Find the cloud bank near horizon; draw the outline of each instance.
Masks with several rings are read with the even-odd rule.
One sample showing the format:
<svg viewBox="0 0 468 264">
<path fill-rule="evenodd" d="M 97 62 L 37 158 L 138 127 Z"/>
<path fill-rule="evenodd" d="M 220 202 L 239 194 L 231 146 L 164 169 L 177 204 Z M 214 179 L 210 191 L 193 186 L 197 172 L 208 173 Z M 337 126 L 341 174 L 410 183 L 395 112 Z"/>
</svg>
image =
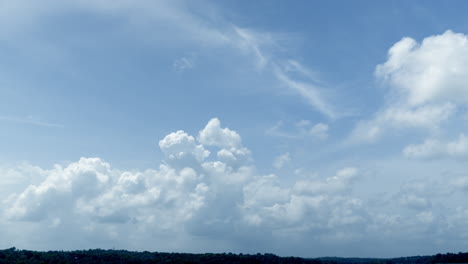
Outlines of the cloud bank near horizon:
<svg viewBox="0 0 468 264">
<path fill-rule="evenodd" d="M 429 240 L 438 241 L 464 237 L 463 227 L 468 219 L 468 208 L 438 208 L 436 199 L 449 199 L 455 193 L 464 193 L 468 180 L 462 176 L 454 179 L 445 193 L 428 182 L 407 183 L 393 194 L 393 199 L 380 201 L 363 197 L 354 190 L 362 181 L 363 175 L 357 167 L 344 167 L 332 175 L 303 177 L 286 184 L 283 178 L 291 175 L 259 174 L 250 150 L 243 145 L 241 137 L 236 131 L 221 126 L 220 119 L 212 118 L 196 137 L 181 130 L 169 134 L 158 142 L 165 157 L 158 168 L 141 171 L 120 171 L 100 158 L 84 158 L 64 166 L 56 165 L 51 169 L 23 165 L 3 171 L 12 181 L 2 181 L 3 191 L 14 185 L 9 194 L 3 193 L 1 221 L 4 237 L 3 247 L 13 246 L 44 250 L 52 248 L 71 249 L 78 247 L 109 247 L 116 244 L 124 248 L 153 250 L 206 252 L 215 251 L 252 252 L 248 245 L 262 240 L 263 246 L 253 250 L 275 250 L 280 253 L 295 247 L 300 255 L 319 256 L 321 252 L 308 251 L 315 248 L 334 247 L 338 249 L 353 247 L 358 242 L 371 248 L 369 243 L 384 244 L 399 241 L 405 245 Z M 64 231 L 71 240 L 56 241 Z M 417 238 L 403 243 L 409 232 Z M 26 232 L 11 232 L 13 225 Z M 13 179 L 25 178 L 21 187 Z M 409 208 L 405 210 L 394 211 L 394 207 Z M 41 244 L 36 243 L 32 237 L 40 238 Z M 194 245 L 188 241 L 201 241 Z M 30 184 L 32 178 L 36 183 Z"/>
</svg>

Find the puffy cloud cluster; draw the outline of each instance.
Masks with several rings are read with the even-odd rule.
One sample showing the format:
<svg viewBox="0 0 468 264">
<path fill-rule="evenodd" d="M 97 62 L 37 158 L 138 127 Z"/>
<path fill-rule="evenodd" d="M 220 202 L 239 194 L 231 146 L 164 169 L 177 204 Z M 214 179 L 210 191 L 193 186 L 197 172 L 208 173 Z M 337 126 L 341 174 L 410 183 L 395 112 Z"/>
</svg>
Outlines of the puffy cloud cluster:
<svg viewBox="0 0 468 264">
<path fill-rule="evenodd" d="M 166 155 L 167 161 L 175 165 L 177 165 L 173 163 L 181 163 L 181 165 L 189 166 L 194 163 L 204 162 L 202 161 L 211 154 L 209 151 L 204 149 L 203 145 L 196 145 L 194 137 L 189 135 L 183 131 L 180 130 L 174 133 L 171 133 L 159 142 L 159 146 L 162 152 Z"/>
<path fill-rule="evenodd" d="M 265 250 L 279 253 L 294 252 L 304 255 L 308 250 L 304 245 L 320 247 L 325 244 L 348 246 L 363 239 L 373 239 L 375 233 L 382 234 L 380 239 L 401 239 L 408 231 L 424 239 L 428 230 L 436 228 L 440 234 L 430 238 L 438 238 L 463 226 L 468 218 L 464 207 L 458 207 L 457 212 L 444 210 L 439 198 L 446 194 L 440 193 L 434 198 L 435 189 L 426 184 L 416 182 L 403 185 L 390 201 L 383 202 L 384 207 L 376 207 L 364 196 L 358 196 L 354 190 L 360 181 L 360 173 L 357 168 L 347 167 L 339 170 L 331 177 L 323 178 L 316 175 L 292 179 L 272 174 L 262 175 L 257 172 L 249 150 L 242 145 L 241 137 L 233 130 L 221 127 L 219 119 L 213 119 L 194 137 L 182 131 L 171 133 L 162 139 L 159 145 L 166 158 L 158 168 L 141 171 L 121 171 L 99 158 L 83 158 L 66 166 L 56 165 L 53 169 L 45 170 L 31 166 L 22 166 L 20 170 L 4 170 L 12 177 L 23 177 L 29 186 L 13 189 L 2 198 L 0 223 L 7 235 L 14 237 L 7 230 L 26 228 L 43 239 L 47 245 L 61 246 L 55 243 L 62 232 L 70 233 L 86 247 L 100 246 L 108 247 L 116 241 L 121 241 L 121 247 L 138 249 L 200 251 L 239 251 L 262 250 L 257 246 L 253 248 L 248 244 L 261 240 Z M 450 190 L 464 194 L 468 185 L 465 177 L 458 177 L 451 180 Z M 32 247 L 22 239 L 12 239 L 16 246 Z M 77 241 L 68 241 L 68 248 L 77 248 Z M 287 153 L 279 159 L 286 163 L 291 157 Z M 448 220 L 456 223 L 453 228 L 445 225 Z M 450 219 L 444 216 L 448 211 L 453 213 Z M 395 206 L 410 210 L 391 210 Z M 196 238 L 202 243 L 187 243 Z M 12 185 L 8 182 L 2 182 L 2 187 Z"/>
<path fill-rule="evenodd" d="M 227 128 L 222 128 L 219 120 L 215 118 L 209 121 L 196 138 L 182 131 L 169 134 L 158 143 L 166 159 L 157 170 L 151 169 L 144 171 L 121 171 L 99 158 L 83 158 L 66 166 L 56 165 L 52 170 L 42 170 L 29 166 L 32 172 L 41 175 L 38 181 L 6 197 L 2 203 L 4 220 L 9 222 L 38 223 L 54 229 L 72 229 L 91 235 L 100 226 L 107 226 L 110 230 L 98 234 L 113 240 L 129 230 L 145 230 L 150 233 L 167 232 L 176 234 L 183 228 L 187 234 L 216 238 L 221 233 L 227 233 L 228 238 L 253 228 L 261 231 L 264 236 L 278 236 L 288 233 L 304 238 L 304 232 L 320 232 L 324 239 L 336 236 L 337 228 L 348 234 L 355 233 L 360 230 L 344 228 L 354 225 L 364 225 L 366 218 L 362 200 L 350 196 L 352 183 L 357 175 L 356 168 L 348 168 L 338 171 L 335 176 L 324 179 L 304 179 L 288 185 L 281 183 L 281 178 L 275 175 L 258 175 L 249 150 L 243 146 L 239 134 Z M 211 155 L 207 148 L 214 149 L 217 155 Z"/>
<path fill-rule="evenodd" d="M 376 75 L 380 78 L 389 82 L 392 86 L 400 91 L 406 103 L 411 106 L 415 106 L 422 105 L 426 103 L 452 101 L 456 103 L 468 103 L 468 88 L 467 83 L 468 77 L 468 36 L 448 30 L 444 33 L 440 35 L 432 36 L 425 38 L 420 45 L 414 39 L 408 38 L 404 38 L 393 46 L 388 53 L 389 58 L 384 64 L 377 66 Z"/>
<path fill-rule="evenodd" d="M 404 38 L 392 46 L 388 53 L 388 60 L 384 63 L 377 66 L 375 74 L 378 79 L 389 86 L 386 107 L 377 112 L 373 119 L 360 122 L 353 133 L 353 137 L 361 140 L 374 141 L 389 128 L 404 128 L 408 127 L 430 129 L 437 129 L 441 123 L 452 117 L 460 105 L 468 104 L 468 36 L 463 34 L 455 33 L 449 30 L 442 34 L 428 37 L 419 43 L 410 38 Z"/>
<path fill-rule="evenodd" d="M 362 202 L 358 199 L 350 197 L 345 193 L 351 188 L 350 184 L 352 179 L 356 177 L 357 171 L 355 168 L 347 168 L 338 171 L 336 175 L 325 180 L 306 180 L 298 181 L 290 188 L 283 188 L 279 185 L 277 177 L 273 175 L 264 176 L 248 184 L 243 188 L 244 196 L 244 202 L 242 206 L 244 211 L 244 217 L 250 224 L 259 225 L 266 223 L 280 229 L 291 224 L 299 225 L 303 231 L 313 228 L 327 228 L 338 225 L 363 220 L 360 212 L 356 214 L 355 209 L 360 206 Z M 349 219 L 340 218 L 345 214 L 348 215 Z M 358 230 L 348 230 L 354 232 Z M 314 227 L 310 226 L 311 223 Z"/>
</svg>

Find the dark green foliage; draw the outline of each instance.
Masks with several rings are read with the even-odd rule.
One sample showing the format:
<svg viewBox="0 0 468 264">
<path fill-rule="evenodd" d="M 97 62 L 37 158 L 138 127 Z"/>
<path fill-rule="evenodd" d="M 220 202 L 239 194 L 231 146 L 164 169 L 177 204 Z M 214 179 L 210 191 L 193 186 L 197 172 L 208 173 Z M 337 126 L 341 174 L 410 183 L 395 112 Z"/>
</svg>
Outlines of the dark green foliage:
<svg viewBox="0 0 468 264">
<path fill-rule="evenodd" d="M 462 253 L 454 254 L 450 253 L 444 254 L 438 254 L 434 256 L 422 256 L 388 259 L 350 258 L 327 258 L 307 259 L 295 257 L 281 257 L 271 254 L 259 254 L 253 255 L 225 253 L 219 254 L 208 253 L 204 254 L 172 253 L 134 252 L 122 250 L 104 250 L 98 249 L 90 250 L 68 251 L 55 251 L 41 252 L 25 250 L 17 250 L 15 247 L 10 249 L 0 250 L 0 264 L 7 263 L 28 263 L 35 264 L 60 263 L 67 264 L 71 263 L 94 264 L 108 263 L 115 264 L 125 263 L 134 264 L 146 263 L 183 264 L 213 264 L 217 263 L 238 264 L 262 264 L 266 263 L 277 264 L 339 264 L 343 263 L 356 264 L 376 263 L 374 264 L 411 263 L 468 263 L 468 253 Z"/>
<path fill-rule="evenodd" d="M 163 263 L 168 264 L 172 263 L 193 264 L 204 263 L 208 264 L 223 263 L 241 264 L 239 263 L 258 264 L 268 263 L 277 264 L 289 263 L 296 264 L 308 264 L 331 263 L 333 262 L 322 261 L 314 259 L 305 259 L 293 257 L 279 257 L 273 254 L 239 255 L 230 253 L 216 254 L 207 253 L 203 254 L 171 253 L 134 252 L 122 250 L 103 250 L 99 249 L 89 250 L 73 251 L 69 252 L 65 251 L 58 251 L 38 252 L 26 250 L 18 250 L 11 248 L 12 249 L 0 250 L 0 263 L 58 263 L 81 263 L 85 264 L 106 263 L 128 263 L 132 264 L 149 263 Z"/>
</svg>

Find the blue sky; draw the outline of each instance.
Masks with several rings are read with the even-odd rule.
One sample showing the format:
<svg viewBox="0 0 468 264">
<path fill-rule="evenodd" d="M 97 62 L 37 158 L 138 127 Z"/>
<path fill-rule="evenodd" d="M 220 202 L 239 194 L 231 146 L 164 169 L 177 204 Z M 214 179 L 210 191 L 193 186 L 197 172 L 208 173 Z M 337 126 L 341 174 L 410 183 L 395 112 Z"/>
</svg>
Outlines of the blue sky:
<svg viewBox="0 0 468 264">
<path fill-rule="evenodd" d="M 468 155 L 467 117 L 468 89 L 468 21 L 465 1 L 163 1 L 83 0 L 67 2 L 53 0 L 39 1 L 0 1 L 0 232 L 5 235 L 0 246 L 39 249 L 121 248 L 135 250 L 206 252 L 269 252 L 281 255 L 386 257 L 463 251 L 468 246 L 468 207 L 464 206 L 468 191 L 467 159 Z"/>
</svg>

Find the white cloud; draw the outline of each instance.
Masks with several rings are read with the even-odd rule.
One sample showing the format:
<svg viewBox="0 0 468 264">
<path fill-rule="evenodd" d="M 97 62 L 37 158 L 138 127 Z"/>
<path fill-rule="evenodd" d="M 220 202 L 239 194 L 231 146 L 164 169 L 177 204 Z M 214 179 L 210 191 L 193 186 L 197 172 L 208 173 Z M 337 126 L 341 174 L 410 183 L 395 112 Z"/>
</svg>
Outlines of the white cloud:
<svg viewBox="0 0 468 264">
<path fill-rule="evenodd" d="M 291 161 L 290 153 L 288 152 L 285 153 L 275 158 L 273 165 L 276 169 L 280 169 L 284 167 L 285 165 Z"/>
<path fill-rule="evenodd" d="M 203 145 L 208 146 L 213 146 L 221 148 L 217 153 L 219 160 L 225 164 L 237 169 L 238 168 L 245 164 L 248 164 L 251 160 L 251 155 L 250 150 L 242 146 L 241 139 L 240 135 L 236 132 L 227 128 L 221 128 L 221 124 L 218 118 L 212 118 L 208 123 L 203 130 L 199 131 L 198 139 Z"/>
<path fill-rule="evenodd" d="M 440 35 L 426 37 L 420 44 L 410 38 L 404 38 L 392 46 L 388 53 L 388 60 L 384 63 L 377 66 L 375 72 L 377 79 L 388 85 L 388 90 L 386 106 L 377 112 L 373 119 L 359 122 L 352 133 L 352 138 L 367 141 L 376 141 L 387 129 L 417 127 L 433 130 L 439 128 L 441 123 L 453 117 L 458 106 L 468 103 L 468 55 L 468 36 L 455 33 L 449 30 Z"/>
<path fill-rule="evenodd" d="M 297 72 L 311 80 L 316 80 L 314 81 L 319 82 L 319 77 L 317 73 L 307 68 L 299 62 L 295 60 L 291 59 L 290 59 L 285 63 L 284 70 L 286 72 Z"/>
<path fill-rule="evenodd" d="M 455 189 L 465 191 L 465 192 L 468 191 L 468 177 L 466 176 L 462 177 L 458 177 L 450 182 L 451 186 Z"/>
<path fill-rule="evenodd" d="M 266 133 L 272 136 L 282 137 L 292 139 L 302 139 L 313 138 L 323 140 L 328 138 L 328 134 L 329 126 L 323 123 L 317 123 L 313 125 L 311 121 L 307 120 L 301 120 L 292 126 L 287 126 L 284 124 L 285 122 L 280 120 L 273 126 L 266 131 Z"/>
<path fill-rule="evenodd" d="M 59 124 L 52 123 L 43 121 L 32 116 L 28 116 L 27 118 L 21 118 L 9 116 L 1 116 L 0 114 L 0 121 L 13 122 L 13 123 L 26 124 L 38 126 L 56 128 L 64 128 L 64 126 Z"/>
<path fill-rule="evenodd" d="M 190 1 L 160 1 L 138 0 L 131 3 L 125 1 L 97 0 L 93 1 L 85 0 L 64 3 L 63 1 L 51 0 L 44 1 L 39 4 L 32 4 L 25 0 L 17 0 L 14 5 L 1 2 L 0 19 L 2 32 L 12 32 L 16 34 L 24 34 L 19 39 L 23 39 L 28 36 L 26 28 L 33 28 L 53 18 L 56 13 L 63 14 L 79 12 L 109 17 L 121 28 L 123 33 L 127 34 L 130 28 L 133 36 L 139 36 L 146 42 L 155 42 L 159 45 L 178 46 L 188 46 L 196 48 L 200 48 L 210 55 L 213 48 L 227 49 L 238 55 L 242 55 L 247 63 L 253 63 L 259 72 L 269 72 L 268 78 L 272 78 L 284 87 L 305 99 L 306 102 L 326 116 L 333 119 L 338 117 L 338 113 L 329 101 L 331 97 L 325 95 L 330 89 L 320 84 L 316 75 L 305 66 L 291 58 L 282 58 L 281 36 L 270 32 L 263 32 L 250 28 L 241 27 L 223 19 L 218 13 L 216 6 L 204 1 L 194 4 Z M 175 60 L 172 65 L 175 70 L 180 71 L 191 69 L 195 66 L 194 57 L 185 56 Z M 68 57 L 66 46 L 57 47 L 56 43 L 48 43 L 44 40 L 41 44 L 50 52 L 61 52 L 60 57 Z M 4 35 L 8 41 L 15 41 L 8 33 Z M 306 78 L 293 78 L 294 72 Z M 22 47 L 25 43 L 15 43 L 17 47 Z"/>
<path fill-rule="evenodd" d="M 292 139 L 297 139 L 298 137 L 299 136 L 295 133 L 290 133 L 285 131 L 284 132 L 282 128 L 284 127 L 284 121 L 280 120 L 276 123 L 276 124 L 271 127 L 268 128 L 265 132 L 266 134 L 271 136 L 287 138 Z"/>
<path fill-rule="evenodd" d="M 455 106 L 449 102 L 441 105 L 428 105 L 412 108 L 408 108 L 405 106 L 393 106 L 377 113 L 374 119 L 366 121 L 362 121 L 358 123 L 352 132 L 352 140 L 373 142 L 377 140 L 387 129 L 422 128 L 430 130 L 434 130 L 438 128 L 442 122 L 447 120 L 455 111 Z"/>
<path fill-rule="evenodd" d="M 377 77 L 389 82 L 393 88 L 398 90 L 406 103 L 412 106 L 422 105 L 426 103 L 451 101 L 455 103 L 468 103 L 468 36 L 448 30 L 444 33 L 440 35 L 432 36 L 425 38 L 419 45 L 414 39 L 408 38 L 404 38 L 393 46 L 389 51 L 389 58 L 384 64 L 377 66 L 376 73 Z"/>
<path fill-rule="evenodd" d="M 106 185 L 110 180 L 110 168 L 108 164 L 102 162 L 98 159 L 81 159 L 79 162 L 70 164 L 67 168 L 63 169 L 57 165 L 54 170 L 49 171 L 47 178 L 38 185 L 29 185 L 21 194 L 17 196 L 11 207 L 7 209 L 7 216 L 14 219 L 33 220 L 40 220 L 44 218 L 48 215 L 68 207 L 70 201 L 77 197 L 89 197 L 102 192 Z"/>
<path fill-rule="evenodd" d="M 451 158 L 463 158 L 468 156 L 468 138 L 464 134 L 460 134 L 457 140 L 444 142 L 436 139 L 426 139 L 422 144 L 416 144 L 408 145 L 403 151 L 404 156 L 408 158 L 420 158 L 425 159 L 438 158 L 442 158 L 446 157 Z"/>
<path fill-rule="evenodd" d="M 162 139 L 159 145 L 166 157 L 166 164 L 161 164 L 158 170 L 134 171 L 123 171 L 112 168 L 110 164 L 99 158 L 83 158 L 64 167 L 56 165 L 52 170 L 40 170 L 41 178 L 38 182 L 24 187 L 17 192 L 4 197 L 2 204 L 3 215 L 10 224 L 21 223 L 35 223 L 40 226 L 44 224 L 44 230 L 78 230 L 73 235 L 84 239 L 100 235 L 100 240 L 111 240 L 124 236 L 128 236 L 127 232 L 162 233 L 177 234 L 182 226 L 187 226 L 185 235 L 198 234 L 219 239 L 217 233 L 206 233 L 207 226 L 228 230 L 234 226 L 248 230 L 253 227 L 258 227 L 270 234 L 275 233 L 279 236 L 292 226 L 306 231 L 321 230 L 324 240 L 336 236 L 334 228 L 353 225 L 365 218 L 357 209 L 362 207 L 362 202 L 348 195 L 357 170 L 351 167 L 338 171 L 336 175 L 321 181 L 296 182 L 292 187 L 283 186 L 276 175 L 258 175 L 249 157 L 250 151 L 241 145 L 241 138 L 235 131 L 221 127 L 218 119 L 212 119 L 199 134 L 200 141 L 182 131 L 171 133 Z M 207 162 L 208 154 L 203 143 L 220 148 L 213 160 Z M 323 187 L 311 192 L 312 185 L 319 185 Z M 187 157 L 191 157 L 190 162 L 183 162 Z M 97 228 L 106 231 L 96 233 Z M 302 233 L 294 233 L 299 237 L 303 237 Z"/>
<path fill-rule="evenodd" d="M 321 123 L 319 123 L 315 125 L 310 129 L 310 134 L 315 137 L 320 139 L 324 139 L 328 138 L 328 125 Z"/>
<path fill-rule="evenodd" d="M 257 32 L 247 29 L 234 26 L 234 31 L 236 32 L 238 39 L 233 42 L 241 48 L 241 49 L 246 50 L 252 53 L 256 59 L 256 64 L 259 69 L 264 68 L 268 64 L 269 60 L 266 56 L 262 50 L 261 46 L 267 44 L 272 44 L 272 40 L 267 35 L 263 34 L 263 35 Z"/>
<path fill-rule="evenodd" d="M 304 181 L 300 181 L 296 182 L 293 188 L 294 192 L 300 194 L 315 194 L 335 192 L 341 192 L 349 190 L 351 188 L 351 184 L 354 180 L 357 175 L 357 169 L 351 167 L 339 170 L 335 176 L 327 178 L 325 181 L 309 181 L 311 180 Z"/>
<path fill-rule="evenodd" d="M 286 86 L 293 90 L 297 93 L 302 97 L 311 105 L 326 116 L 332 119 L 338 118 L 338 116 L 333 108 L 323 97 L 323 89 L 314 84 L 309 82 L 299 81 L 296 80 L 287 75 L 283 70 L 278 67 L 275 67 L 275 74 L 278 79 Z"/>
<path fill-rule="evenodd" d="M 241 137 L 234 131 L 221 127 L 218 119 L 212 119 L 200 133 L 200 139 L 211 146 L 226 147 L 219 150 L 217 156 L 220 160 L 204 162 L 210 153 L 191 136 L 181 130 L 167 135 L 158 143 L 166 158 L 167 164 L 162 164 L 158 170 L 136 171 L 121 171 L 114 169 L 107 163 L 98 158 L 84 158 L 63 168 L 58 166 L 51 170 L 40 172 L 46 176 L 40 183 L 30 185 L 19 193 L 9 197 L 6 202 L 9 206 L 5 212 L 8 218 L 14 220 L 39 221 L 53 218 L 53 226 L 60 225 L 65 215 L 75 215 L 79 218 L 84 218 L 101 222 L 122 223 L 133 221 L 144 223 L 153 222 L 155 218 L 159 219 L 161 228 L 174 228 L 177 221 L 186 221 L 193 217 L 196 211 L 205 206 L 210 192 L 214 191 L 222 193 L 227 191 L 223 186 L 227 185 L 231 186 L 241 184 L 254 175 L 254 170 L 250 165 L 250 151 L 241 145 Z"/>
<path fill-rule="evenodd" d="M 347 194 L 351 187 L 351 183 L 358 171 L 354 168 L 346 168 L 337 172 L 336 176 L 330 177 L 323 181 L 297 181 L 292 188 L 280 187 L 278 178 L 273 175 L 265 176 L 258 178 L 244 187 L 244 202 L 241 206 L 245 223 L 262 228 L 267 227 L 274 228 L 276 233 L 292 232 L 288 234 L 294 236 L 299 235 L 298 230 L 303 233 L 316 232 L 321 235 L 321 240 L 339 237 L 338 233 L 345 233 L 352 236 L 360 229 L 345 229 L 348 227 L 365 222 L 367 217 L 362 210 L 362 201 Z M 295 231 L 290 230 L 294 226 Z"/>
<path fill-rule="evenodd" d="M 181 162 L 185 165 L 192 165 L 189 163 L 195 160 L 196 162 L 200 162 L 209 156 L 210 152 L 204 149 L 203 145 L 196 145 L 195 138 L 189 135 L 183 131 L 179 130 L 178 132 L 172 133 L 168 135 L 163 139 L 159 141 L 159 145 L 164 154 L 168 157 L 169 161 L 177 162 Z"/>
<path fill-rule="evenodd" d="M 193 58 L 187 57 L 183 57 L 176 59 L 173 63 L 173 67 L 176 71 L 181 72 L 192 69 L 195 67 L 195 63 Z"/>
<path fill-rule="evenodd" d="M 208 123 L 204 129 L 199 132 L 198 140 L 204 145 L 209 146 L 215 146 L 224 148 L 237 147 L 241 146 L 241 139 L 238 133 L 227 128 L 221 128 L 219 119 L 213 117 Z"/>
<path fill-rule="evenodd" d="M 2 195 L 0 229 L 5 238 L 21 248 L 42 245 L 46 248 L 52 244 L 53 237 L 65 234 L 74 240 L 55 239 L 55 246 L 60 248 L 65 242 L 75 249 L 78 241 L 82 241 L 83 247 L 109 247 L 117 241 L 127 248 L 161 250 L 213 250 L 228 251 L 246 247 L 242 241 L 259 240 L 268 245 L 276 245 L 277 249 L 307 245 L 303 254 L 310 254 L 309 247 L 320 246 L 325 242 L 335 241 L 345 246 L 335 250 L 346 249 L 372 236 L 371 228 L 393 236 L 398 240 L 379 238 L 378 242 L 404 241 L 408 233 L 422 236 L 421 242 L 438 235 L 429 228 L 449 226 L 457 243 L 466 244 L 462 233 L 468 221 L 468 209 L 459 207 L 447 226 L 437 220 L 443 216 L 450 217 L 451 209 L 433 206 L 428 190 L 420 191 L 415 187 L 404 189 L 395 201 L 417 211 L 404 217 L 390 208 L 379 208 L 382 214 L 375 213 L 366 197 L 356 197 L 353 192 L 359 174 L 356 168 L 339 169 L 333 177 L 295 180 L 291 175 L 262 175 L 256 171 L 250 151 L 242 145 L 241 136 L 233 130 L 221 127 L 219 119 L 212 119 L 196 138 L 180 130 L 169 134 L 158 143 L 166 158 L 158 168 L 142 171 L 121 171 L 99 158 L 83 158 L 76 162 L 46 170 L 37 167 L 23 166 L 14 170 L 0 170 Z M 397 93 L 396 102 L 392 101 L 362 128 L 362 133 L 373 139 L 390 127 L 418 127 L 432 129 L 451 117 L 460 104 L 466 103 L 465 89 L 461 82 L 465 75 L 465 52 L 464 35 L 449 32 L 437 37 L 443 40 L 433 41 L 427 47 L 424 40 L 420 46 L 408 39 L 392 48 L 388 61 L 377 68 L 377 77 L 389 82 L 391 93 Z M 272 71 L 274 76 L 286 87 L 300 96 L 321 113 L 332 119 L 339 117 L 338 111 L 330 103 L 315 74 L 299 62 L 288 59 L 284 61 L 268 48 L 276 45 L 274 37 L 249 29 L 245 29 L 192 15 L 188 12 L 189 8 L 177 8 L 181 3 L 139 0 L 135 2 L 101 0 L 91 1 L 86 0 L 62 6 L 72 5 L 122 18 L 132 26 L 141 26 L 151 32 L 161 29 L 161 21 L 166 31 L 183 38 L 197 41 L 210 48 L 216 46 L 231 47 L 252 57 L 259 70 Z M 12 27 L 10 22 L 23 19 L 34 20 L 28 14 L 43 4 L 42 12 L 51 12 L 48 5 L 41 3 L 6 16 L 14 5 L 2 2 L 0 14 L 1 28 Z M 302 129 L 309 135 L 321 138 L 328 137 L 328 124 L 304 122 L 292 137 L 303 136 Z M 442 152 L 463 157 L 466 148 L 458 140 L 449 148 L 449 142 L 441 142 Z M 182 58 L 173 66 L 187 69 L 195 64 Z M 463 176 L 452 183 L 465 191 L 468 181 Z M 414 217 L 425 230 L 406 228 Z M 439 60 L 449 65 L 448 69 L 441 68 L 433 61 Z M 445 54 L 437 52 L 437 45 L 445 46 Z M 35 236 L 43 240 L 36 244 L 30 242 Z M 144 34 L 164 39 L 165 34 Z M 10 188 L 17 179 L 22 179 L 16 188 Z M 430 63 L 416 64 L 424 58 Z M 455 58 L 457 50 L 461 58 Z"/>
<path fill-rule="evenodd" d="M 198 140 L 182 131 L 172 132 L 160 141 L 160 147 L 165 155 L 165 161 L 156 169 L 125 171 L 116 169 L 100 158 L 83 158 L 66 166 L 56 166 L 48 171 L 28 165 L 21 165 L 22 169 L 7 170 L 9 177 L 23 178 L 22 188 L 9 189 L 10 183 L 4 181 L 0 182 L 1 190 L 9 192 L 2 197 L 0 221 L 3 234 L 18 247 L 37 248 L 28 236 L 36 236 L 41 238 L 44 249 L 69 247 L 109 247 L 117 241 L 124 241 L 119 245 L 124 248 L 159 250 L 212 250 L 213 242 L 217 241 L 219 251 L 246 251 L 245 241 L 264 241 L 266 248 L 281 251 L 286 246 L 317 245 L 331 244 L 347 247 L 364 239 L 371 239 L 376 231 L 383 236 L 377 241 L 406 238 L 408 231 L 424 239 L 429 229 L 440 230 L 430 238 L 441 238 L 444 234 L 464 228 L 463 208 L 449 220 L 457 224 L 451 228 L 444 227 L 445 215 L 451 212 L 432 201 L 442 195 L 437 184 L 416 182 L 403 185 L 394 198 L 382 207 L 374 208 L 368 197 L 355 195 L 354 189 L 359 185 L 360 171 L 352 166 L 338 170 L 333 176 L 324 178 L 318 174 L 305 176 L 298 180 L 293 178 L 285 179 L 293 175 L 263 175 L 258 173 L 250 156 L 250 151 L 241 145 L 241 136 L 233 130 L 221 127 L 219 120 L 213 118 L 200 133 Z M 465 191 L 468 181 L 462 177 L 452 180 L 450 189 Z M 74 240 L 59 244 L 57 238 L 59 234 L 73 235 Z M 401 211 L 393 212 L 396 205 L 412 209 L 405 216 Z M 202 141 L 210 145 L 218 155 L 209 156 Z M 11 228 L 25 230 L 19 236 L 10 232 Z M 198 238 L 201 244 L 185 243 Z M 292 159 L 286 153 L 282 159 Z M 190 157 L 190 162 L 183 162 L 186 157 Z"/>
</svg>

